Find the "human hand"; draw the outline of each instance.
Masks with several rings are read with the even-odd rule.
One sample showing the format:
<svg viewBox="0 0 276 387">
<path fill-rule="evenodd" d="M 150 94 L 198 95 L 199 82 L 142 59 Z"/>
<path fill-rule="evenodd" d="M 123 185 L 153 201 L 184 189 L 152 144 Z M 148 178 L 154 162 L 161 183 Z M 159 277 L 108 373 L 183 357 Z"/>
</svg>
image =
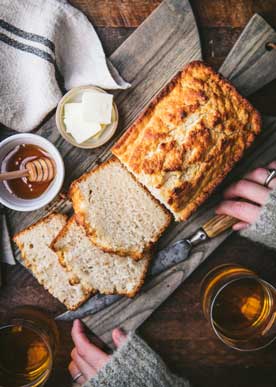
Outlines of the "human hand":
<svg viewBox="0 0 276 387">
<path fill-rule="evenodd" d="M 244 176 L 244 178 L 234 183 L 227 189 L 225 191 L 223 196 L 225 200 L 220 203 L 216 210 L 216 214 L 224 214 L 232 216 L 240 220 L 240 222 L 236 223 L 233 227 L 234 230 L 240 230 L 245 228 L 256 221 L 261 211 L 262 206 L 265 204 L 272 189 L 276 189 L 276 179 L 274 179 L 270 182 L 269 187 L 263 186 L 268 175 L 268 169 L 264 168 L 258 168 Z M 276 169 L 276 161 L 274 161 L 268 165 L 267 168 L 272 169 Z M 247 201 L 240 201 L 241 198 Z"/>
<path fill-rule="evenodd" d="M 107 354 L 95 345 L 91 343 L 85 334 L 84 327 L 80 320 L 75 320 L 73 324 L 72 332 L 71 332 L 73 341 L 75 346 L 71 353 L 72 360 L 69 365 L 68 369 L 72 377 L 75 382 L 81 385 L 96 375 L 99 371 L 110 359 L 112 355 Z M 127 337 L 119 328 L 113 330 L 112 335 L 114 343 L 117 348 L 121 346 L 125 342 Z M 79 375 L 78 379 L 75 377 Z"/>
</svg>

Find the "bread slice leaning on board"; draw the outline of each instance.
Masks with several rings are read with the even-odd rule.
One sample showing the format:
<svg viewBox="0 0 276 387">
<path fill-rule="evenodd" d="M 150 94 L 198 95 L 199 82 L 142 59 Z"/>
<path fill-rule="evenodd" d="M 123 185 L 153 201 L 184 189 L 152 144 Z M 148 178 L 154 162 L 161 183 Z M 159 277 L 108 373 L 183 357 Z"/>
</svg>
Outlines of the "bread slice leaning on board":
<svg viewBox="0 0 276 387">
<path fill-rule="evenodd" d="M 71 199 L 76 216 L 77 222 L 85 228 L 87 234 L 91 239 L 94 244 L 106 252 L 114 253 L 118 255 L 131 257 L 137 260 L 142 259 L 144 255 L 158 240 L 171 221 L 171 216 L 167 210 L 139 183 L 135 179 L 120 162 L 119 160 L 114 157 L 88 172 L 72 183 L 69 194 Z"/>
<path fill-rule="evenodd" d="M 92 292 L 98 291 L 103 294 L 116 294 L 125 295 L 130 297 L 134 296 L 143 284 L 148 268 L 150 260 L 149 254 L 139 261 L 136 261 L 129 257 L 122 257 L 114 254 L 106 253 L 93 244 L 87 236 L 84 228 L 78 225 L 74 216 L 69 219 L 52 244 L 53 250 L 58 254 L 61 263 L 68 271 L 73 271 L 85 286 Z"/>
<path fill-rule="evenodd" d="M 40 284 L 62 303 L 64 303 L 68 309 L 73 310 L 82 304 L 90 295 L 90 293 L 83 283 L 79 282 L 72 273 L 67 271 L 60 265 L 58 255 L 49 247 L 54 239 L 66 224 L 67 218 L 65 215 L 53 213 L 15 235 L 13 239 L 21 252 L 21 255 L 25 265 L 33 274 Z"/>
<path fill-rule="evenodd" d="M 175 76 L 154 100 L 150 104 L 136 121 L 124 134 L 113 148 L 112 152 L 145 187 L 162 203 L 171 211 L 177 221 L 185 221 L 204 202 L 240 159 L 259 133 L 261 128 L 261 120 L 259 114 L 248 101 L 239 94 L 235 87 L 209 66 L 200 61 L 196 61 L 189 64 Z"/>
</svg>

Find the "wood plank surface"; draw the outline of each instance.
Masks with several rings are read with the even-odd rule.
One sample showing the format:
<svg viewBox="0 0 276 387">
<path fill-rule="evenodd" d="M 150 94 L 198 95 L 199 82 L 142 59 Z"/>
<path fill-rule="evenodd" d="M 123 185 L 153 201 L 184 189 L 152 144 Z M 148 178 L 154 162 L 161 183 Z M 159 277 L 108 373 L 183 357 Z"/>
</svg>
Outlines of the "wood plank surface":
<svg viewBox="0 0 276 387">
<path fill-rule="evenodd" d="M 251 268 L 256 271 L 265 279 L 276 285 L 276 269 L 275 252 L 233 234 L 191 276 L 141 327 L 140 332 L 150 345 L 157 350 L 171 369 L 181 375 L 189 377 L 195 387 L 274 387 L 276 383 L 275 367 L 276 363 L 276 343 L 264 351 L 252 353 L 240 353 L 224 346 L 213 334 L 203 316 L 200 303 L 200 283 L 205 274 L 214 267 L 222 263 L 235 262 Z M 233 9 L 229 5 L 228 0 L 220 1 L 225 3 L 224 7 L 220 6 L 217 12 L 217 1 L 207 0 L 190 1 L 196 15 L 200 32 L 205 60 L 218 69 L 244 26 L 253 14 L 263 8 L 263 14 L 269 22 L 276 25 L 276 0 L 259 1 L 245 0 L 237 0 Z M 0 293 L 0 317 L 2 322 L 6 311 L 17 305 L 28 304 L 42 307 L 53 316 L 64 311 L 64 307 L 42 288 L 26 269 L 19 265 L 15 267 L 5 267 L 3 275 L 4 283 Z M 89 15 L 95 26 L 99 26 L 98 32 L 103 39 L 106 50 L 110 55 L 135 28 L 139 20 L 145 20 L 145 12 L 139 16 L 139 9 L 137 8 L 135 25 L 128 27 L 121 21 L 121 32 L 118 25 L 111 27 L 109 20 L 109 10 L 98 6 L 100 2 L 96 0 L 69 0 Z M 61 341 L 57 355 L 54 372 L 46 387 L 70 386 L 71 382 L 67 369 L 73 344 L 70 335 L 71 324 L 59 322 Z M 275 80 L 250 98 L 258 109 L 268 114 L 276 114 L 276 100 L 275 96 L 276 84 Z M 119 10 L 124 2 L 134 12 L 136 0 L 113 0 L 111 4 Z M 1 128 L 0 138 L 5 136 L 8 132 Z M 244 24 L 237 27 L 237 17 Z M 97 6 L 100 17 L 94 11 Z M 147 8 L 150 1 L 144 1 Z M 100 26 L 98 17 L 102 20 Z"/>
<path fill-rule="evenodd" d="M 250 18 L 255 13 L 262 14 L 269 23 L 276 24 L 276 9 L 273 1 L 265 0 L 250 0 L 246 1 L 240 0 L 215 0 L 217 1 L 209 0 L 192 0 L 191 3 L 193 8 L 198 16 L 198 21 L 201 26 L 231 26 L 232 28 L 245 26 Z"/>
<path fill-rule="evenodd" d="M 125 26 L 126 27 L 138 27 L 151 13 L 161 2 L 161 0 L 152 0 L 148 1 L 138 0 L 129 0 L 119 1 L 107 0 L 93 1 L 93 7 L 89 0 L 69 0 L 72 4 L 81 10 L 90 18 L 94 25 L 98 26 L 119 27 Z"/>
<path fill-rule="evenodd" d="M 250 18 L 255 13 L 263 14 L 268 21 L 276 25 L 276 10 L 274 1 L 264 0 L 215 0 L 191 0 L 190 2 L 195 13 L 200 26 L 205 27 L 229 27 L 233 28 L 245 26 Z M 71 3 L 88 15 L 94 25 L 104 27 L 120 27 L 124 26 L 129 27 L 138 27 L 161 2 L 161 0 L 152 0 L 148 1 L 138 0 L 126 0 L 122 1 L 106 0 L 97 1 L 81 0 L 70 0 Z"/>
<path fill-rule="evenodd" d="M 276 285 L 276 271 L 275 252 L 260 245 L 255 245 L 235 233 L 222 244 L 204 264 L 200 266 L 192 275 L 141 327 L 140 333 L 147 341 L 163 358 L 168 366 L 178 374 L 188 377 L 194 387 L 274 387 L 276 383 L 275 367 L 276 343 L 263 351 L 248 353 L 241 353 L 227 347 L 216 338 L 203 315 L 201 304 L 200 293 L 201 282 L 208 271 L 217 266 L 226 263 L 233 262 L 255 270 L 263 278 Z"/>
</svg>

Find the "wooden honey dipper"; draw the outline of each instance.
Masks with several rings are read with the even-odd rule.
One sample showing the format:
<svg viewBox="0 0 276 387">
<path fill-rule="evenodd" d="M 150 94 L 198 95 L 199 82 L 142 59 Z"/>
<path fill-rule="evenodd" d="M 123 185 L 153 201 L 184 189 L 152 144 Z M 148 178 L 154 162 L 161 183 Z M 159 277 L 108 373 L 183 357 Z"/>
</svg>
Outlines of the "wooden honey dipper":
<svg viewBox="0 0 276 387">
<path fill-rule="evenodd" d="M 30 182 L 48 182 L 54 179 L 55 173 L 55 166 L 54 162 L 50 159 L 45 157 L 46 158 L 38 158 L 34 160 L 30 161 L 26 163 L 25 169 L 15 171 L 0 173 L 0 181 L 16 179 L 23 177 L 27 177 Z"/>
</svg>

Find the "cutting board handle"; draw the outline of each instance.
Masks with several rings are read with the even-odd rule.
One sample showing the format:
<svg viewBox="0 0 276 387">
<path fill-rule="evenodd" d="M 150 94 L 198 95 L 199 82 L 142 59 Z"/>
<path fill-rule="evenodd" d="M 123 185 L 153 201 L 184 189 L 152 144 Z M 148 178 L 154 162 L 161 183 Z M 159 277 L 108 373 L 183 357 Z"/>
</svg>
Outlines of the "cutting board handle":
<svg viewBox="0 0 276 387">
<path fill-rule="evenodd" d="M 239 220 L 233 217 L 226 215 L 217 215 L 213 217 L 203 225 L 203 229 L 209 238 L 213 238 L 219 235 L 223 232 L 230 228 L 239 221 Z"/>
<path fill-rule="evenodd" d="M 231 81 L 235 85 L 242 95 L 247 96 L 252 94 L 268 83 L 276 78 L 276 52 L 275 48 L 276 38 L 276 31 L 264 20 L 262 16 L 255 14 L 251 19 L 233 47 L 219 70 L 222 75 Z"/>
</svg>

